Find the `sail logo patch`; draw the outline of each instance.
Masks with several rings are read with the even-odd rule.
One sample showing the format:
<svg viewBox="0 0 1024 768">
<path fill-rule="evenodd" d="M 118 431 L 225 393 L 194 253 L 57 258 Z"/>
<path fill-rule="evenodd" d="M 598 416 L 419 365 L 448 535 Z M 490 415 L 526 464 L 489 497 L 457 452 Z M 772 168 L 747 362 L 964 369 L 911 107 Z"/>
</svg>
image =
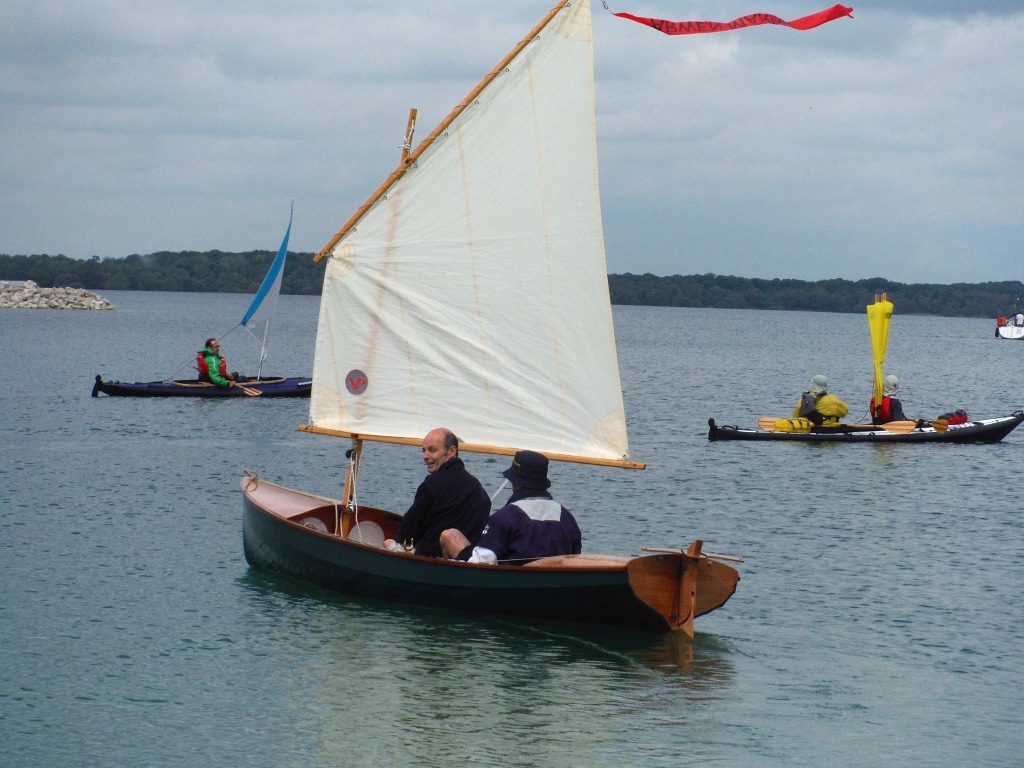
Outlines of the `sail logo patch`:
<svg viewBox="0 0 1024 768">
<path fill-rule="evenodd" d="M 361 395 L 367 389 L 368 383 L 368 379 L 365 373 L 358 369 L 354 369 L 346 375 L 345 382 L 348 392 L 353 395 Z"/>
</svg>

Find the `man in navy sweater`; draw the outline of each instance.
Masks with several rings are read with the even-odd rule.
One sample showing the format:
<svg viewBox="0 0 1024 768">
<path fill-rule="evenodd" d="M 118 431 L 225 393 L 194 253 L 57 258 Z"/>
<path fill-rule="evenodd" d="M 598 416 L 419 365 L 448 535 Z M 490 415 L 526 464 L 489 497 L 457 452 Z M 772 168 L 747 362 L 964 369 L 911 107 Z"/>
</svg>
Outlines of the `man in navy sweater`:
<svg viewBox="0 0 1024 768">
<path fill-rule="evenodd" d="M 440 533 L 449 527 L 459 531 L 470 541 L 476 542 L 487 520 L 490 510 L 490 498 L 480 482 L 466 470 L 464 463 L 458 455 L 458 438 L 448 429 L 440 428 L 431 431 L 424 437 L 422 451 L 428 474 L 417 490 L 412 504 L 403 519 L 396 538 L 387 540 L 385 546 L 392 549 L 404 549 L 406 544 L 418 555 L 438 557 L 442 554 L 439 541 Z"/>
</svg>

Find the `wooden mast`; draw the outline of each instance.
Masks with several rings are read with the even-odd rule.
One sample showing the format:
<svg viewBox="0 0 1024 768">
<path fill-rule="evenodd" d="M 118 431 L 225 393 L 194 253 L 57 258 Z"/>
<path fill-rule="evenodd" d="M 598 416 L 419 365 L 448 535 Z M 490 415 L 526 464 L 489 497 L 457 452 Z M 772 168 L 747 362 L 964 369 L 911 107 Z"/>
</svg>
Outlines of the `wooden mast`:
<svg viewBox="0 0 1024 768">
<path fill-rule="evenodd" d="M 452 123 L 531 41 L 536 38 L 543 29 L 566 4 L 565 0 L 560 0 L 528 34 L 525 38 L 518 43 L 501 62 L 486 75 L 415 150 L 407 155 L 403 152 L 402 162 L 367 199 L 344 225 L 314 257 L 315 262 L 322 260 L 384 194 L 397 181 L 412 167 L 420 156 Z M 411 143 L 411 132 L 407 135 Z M 414 122 L 411 115 L 410 123 Z"/>
<path fill-rule="evenodd" d="M 411 108 L 404 141 L 402 147 L 401 165 L 406 164 L 410 155 L 412 147 L 412 140 L 415 129 L 415 125 L 417 113 L 417 108 Z"/>
<path fill-rule="evenodd" d="M 342 511 L 340 535 L 346 538 L 354 525 L 356 514 L 356 501 L 355 497 L 357 477 L 363 441 L 355 437 L 352 442 L 352 446 L 346 453 L 348 463 L 342 499 L 344 506 Z"/>
</svg>

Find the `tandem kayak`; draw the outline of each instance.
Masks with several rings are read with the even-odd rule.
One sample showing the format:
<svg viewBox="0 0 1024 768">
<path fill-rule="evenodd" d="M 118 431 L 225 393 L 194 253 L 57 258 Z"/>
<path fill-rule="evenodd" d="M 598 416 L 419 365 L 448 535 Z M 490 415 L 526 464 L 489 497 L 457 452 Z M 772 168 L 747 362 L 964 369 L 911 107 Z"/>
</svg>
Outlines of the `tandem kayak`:
<svg viewBox="0 0 1024 768">
<path fill-rule="evenodd" d="M 910 430 L 889 431 L 882 426 L 862 425 L 841 425 L 837 427 L 813 427 L 807 431 L 780 431 L 717 425 L 714 419 L 709 419 L 709 441 L 732 440 L 873 443 L 955 443 L 996 442 L 1001 440 L 1024 420 L 1024 411 L 1016 411 L 1010 416 L 988 419 L 972 420 L 959 424 L 947 424 L 943 422 L 921 422 Z"/>
<path fill-rule="evenodd" d="M 243 386 L 227 388 L 222 388 L 212 384 L 194 379 L 126 383 L 118 381 L 104 381 L 101 375 L 96 375 L 91 395 L 96 398 L 101 392 L 110 396 L 145 397 L 197 397 L 214 398 L 259 396 L 264 397 L 287 397 L 310 398 L 312 383 L 311 378 L 262 377 L 249 379 L 240 382 Z"/>
</svg>

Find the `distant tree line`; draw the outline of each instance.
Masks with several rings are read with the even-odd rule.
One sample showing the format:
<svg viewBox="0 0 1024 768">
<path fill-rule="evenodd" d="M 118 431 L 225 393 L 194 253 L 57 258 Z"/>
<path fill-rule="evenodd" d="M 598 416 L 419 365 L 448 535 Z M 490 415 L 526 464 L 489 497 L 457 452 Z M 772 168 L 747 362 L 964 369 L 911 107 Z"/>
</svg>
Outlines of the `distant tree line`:
<svg viewBox="0 0 1024 768">
<path fill-rule="evenodd" d="M 612 303 L 632 305 L 736 309 L 749 309 L 861 313 L 877 294 L 885 293 L 897 306 L 900 315 L 928 315 L 958 317 L 993 317 L 1015 311 L 1024 295 L 1024 282 L 1013 281 L 972 284 L 907 284 L 876 278 L 853 281 L 841 279 L 806 281 L 790 279 L 755 279 L 709 274 L 704 275 L 668 276 L 621 274 L 608 276 Z"/>
<path fill-rule="evenodd" d="M 238 293 L 256 293 L 277 251 L 252 251 L 244 253 L 230 253 L 218 251 L 187 252 L 162 252 L 101 260 L 95 256 L 87 260 L 74 259 L 62 255 L 0 256 L 0 280 L 32 280 L 42 287 L 74 287 L 96 291 L 111 290 Z M 282 283 L 282 293 L 316 295 L 321 292 L 326 261 L 314 264 L 312 253 L 291 253 L 287 256 Z"/>
<path fill-rule="evenodd" d="M 790 279 L 754 279 L 711 274 L 663 276 L 627 274 L 609 274 L 610 293 L 613 304 L 708 308 L 785 310 L 860 313 L 876 294 L 884 293 L 899 306 L 899 313 L 965 317 L 991 317 L 1016 311 L 1024 294 L 1024 283 L 1015 281 L 968 284 L 904 284 L 877 278 L 853 281 L 840 279 L 805 281 Z M 0 280 L 32 280 L 42 287 L 73 287 L 97 291 L 110 290 L 240 293 L 255 293 L 277 252 L 257 251 L 242 253 L 188 251 L 132 255 L 123 258 L 79 260 L 60 255 L 0 256 Z M 326 260 L 315 264 L 312 253 L 288 253 L 281 291 L 287 294 L 318 295 L 321 291 Z"/>
</svg>

